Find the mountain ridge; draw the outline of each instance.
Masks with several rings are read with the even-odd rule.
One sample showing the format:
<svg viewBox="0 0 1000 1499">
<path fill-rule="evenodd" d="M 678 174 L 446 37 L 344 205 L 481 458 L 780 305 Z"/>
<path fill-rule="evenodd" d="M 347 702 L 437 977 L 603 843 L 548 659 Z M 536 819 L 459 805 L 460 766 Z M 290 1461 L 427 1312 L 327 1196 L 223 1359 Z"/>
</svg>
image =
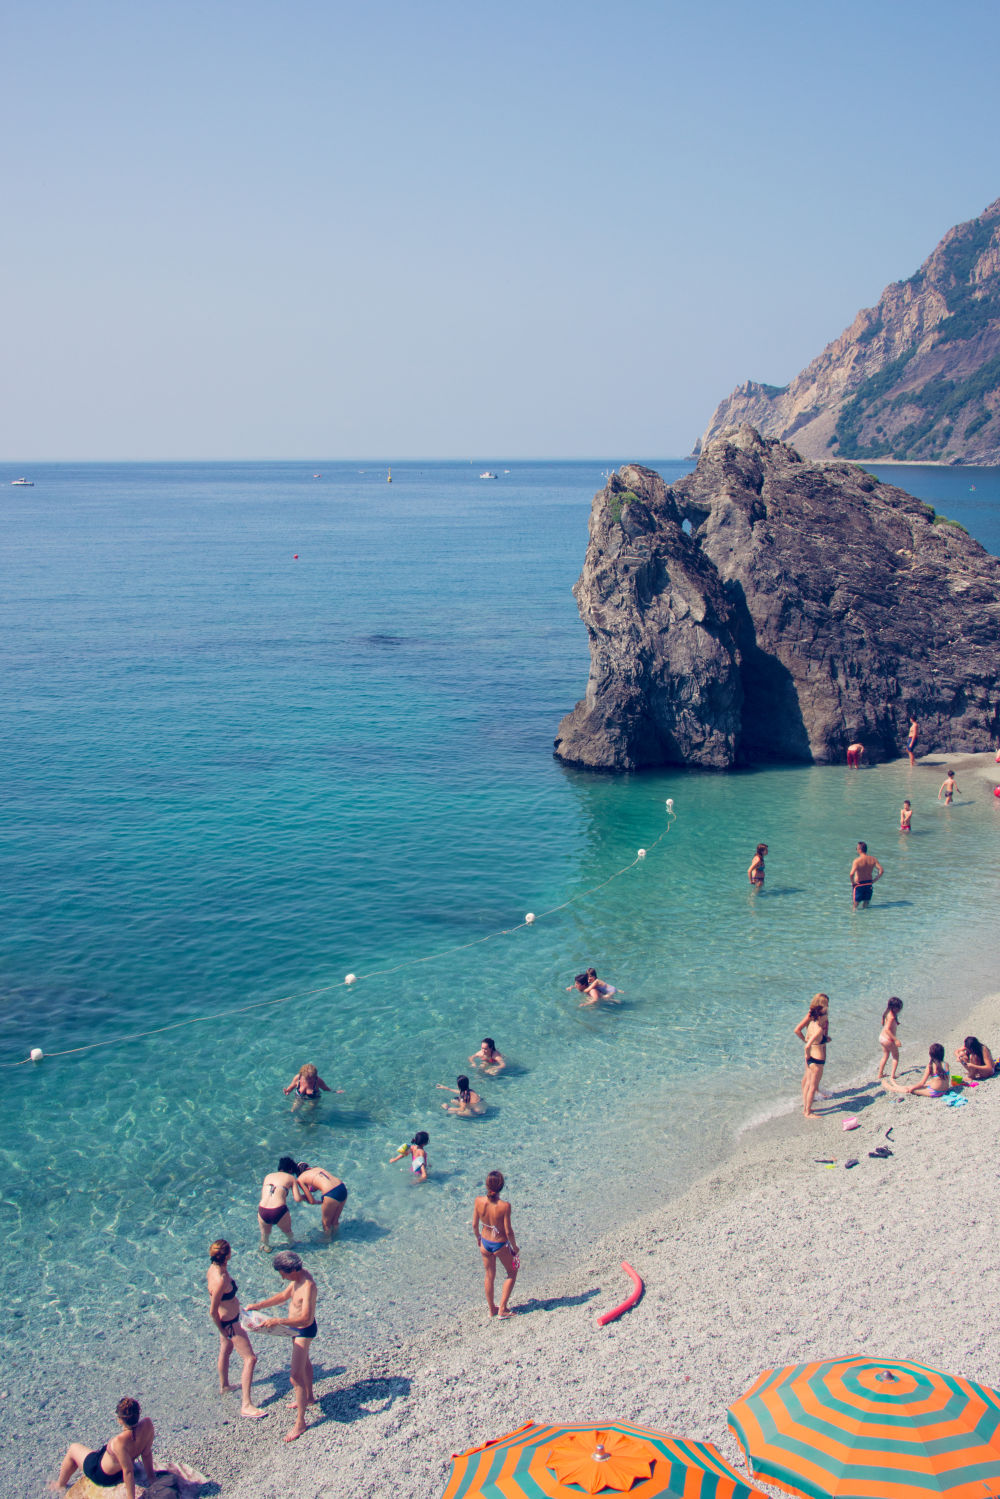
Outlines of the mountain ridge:
<svg viewBox="0 0 1000 1499">
<path fill-rule="evenodd" d="M 1000 465 L 1000 202 L 999 198 L 978 217 L 951 228 L 912 277 L 889 284 L 873 307 L 861 309 L 849 327 L 784 388 L 748 379 L 720 403 L 694 450 L 696 454 L 728 427 L 749 423 L 765 436 L 791 441 L 804 458 L 864 461 L 913 461 Z"/>
</svg>

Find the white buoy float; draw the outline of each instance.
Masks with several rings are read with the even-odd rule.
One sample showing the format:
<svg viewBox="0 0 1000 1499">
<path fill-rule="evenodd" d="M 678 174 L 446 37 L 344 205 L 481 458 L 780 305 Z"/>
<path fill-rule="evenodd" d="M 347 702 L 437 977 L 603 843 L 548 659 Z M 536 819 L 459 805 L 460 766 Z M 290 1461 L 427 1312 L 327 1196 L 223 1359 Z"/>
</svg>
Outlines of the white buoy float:
<svg viewBox="0 0 1000 1499">
<path fill-rule="evenodd" d="M 645 859 L 647 851 L 643 848 L 640 848 L 637 852 L 637 859 Z"/>
<path fill-rule="evenodd" d="M 345 976 L 344 981 L 346 985 L 353 985 L 357 980 L 357 975 L 350 973 Z"/>
<path fill-rule="evenodd" d="M 531 912 L 525 914 L 524 923 L 529 925 L 535 923 L 535 914 Z"/>
<path fill-rule="evenodd" d="M 665 803 L 668 812 L 673 812 L 674 806 L 674 802 L 672 798 L 667 798 Z"/>
<path fill-rule="evenodd" d="M 42 1060 L 44 1054 L 42 1049 L 36 1047 L 30 1050 L 29 1057 L 32 1062 L 38 1062 Z"/>
</svg>

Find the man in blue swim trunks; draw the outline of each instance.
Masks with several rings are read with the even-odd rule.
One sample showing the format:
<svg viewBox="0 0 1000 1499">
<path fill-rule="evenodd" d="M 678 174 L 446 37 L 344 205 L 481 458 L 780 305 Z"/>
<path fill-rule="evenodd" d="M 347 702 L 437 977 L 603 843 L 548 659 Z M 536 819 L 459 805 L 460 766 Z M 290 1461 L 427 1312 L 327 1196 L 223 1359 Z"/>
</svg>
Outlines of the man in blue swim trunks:
<svg viewBox="0 0 1000 1499">
<path fill-rule="evenodd" d="M 857 845 L 857 855 L 852 864 L 850 872 L 850 881 L 852 888 L 854 905 L 867 907 L 871 899 L 875 880 L 882 877 L 884 871 L 879 861 L 868 853 L 867 842 L 859 841 Z"/>
</svg>

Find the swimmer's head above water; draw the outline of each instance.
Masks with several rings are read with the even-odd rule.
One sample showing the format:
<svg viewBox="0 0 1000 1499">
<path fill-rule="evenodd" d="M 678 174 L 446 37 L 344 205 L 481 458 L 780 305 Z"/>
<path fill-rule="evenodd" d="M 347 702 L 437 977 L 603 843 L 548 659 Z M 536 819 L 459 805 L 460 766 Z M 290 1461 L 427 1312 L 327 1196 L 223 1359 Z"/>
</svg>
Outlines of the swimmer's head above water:
<svg viewBox="0 0 1000 1499">
<path fill-rule="evenodd" d="M 294 1159 L 288 1156 L 284 1156 L 279 1159 L 277 1171 L 291 1175 L 297 1175 L 297 1165 Z"/>
<path fill-rule="evenodd" d="M 420 1130 L 412 1137 L 411 1144 L 421 1148 L 425 1148 L 429 1141 L 429 1136 L 426 1131 Z"/>
</svg>

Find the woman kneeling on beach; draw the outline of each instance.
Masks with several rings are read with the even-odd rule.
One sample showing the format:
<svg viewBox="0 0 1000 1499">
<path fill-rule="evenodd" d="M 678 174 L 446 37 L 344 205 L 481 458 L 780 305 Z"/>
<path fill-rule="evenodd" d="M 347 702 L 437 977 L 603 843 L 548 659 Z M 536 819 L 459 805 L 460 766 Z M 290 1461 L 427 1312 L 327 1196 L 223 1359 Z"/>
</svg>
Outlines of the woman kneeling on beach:
<svg viewBox="0 0 1000 1499">
<path fill-rule="evenodd" d="M 152 1448 L 155 1432 L 151 1418 L 142 1417 L 139 1402 L 127 1396 L 119 1402 L 115 1412 L 122 1430 L 100 1449 L 92 1451 L 83 1444 L 75 1443 L 69 1447 L 63 1460 L 57 1481 L 49 1483 L 48 1488 L 57 1492 L 64 1491 L 78 1470 L 96 1486 L 109 1488 L 116 1487 L 124 1483 L 127 1499 L 136 1499 L 134 1463 L 141 1459 L 147 1482 L 152 1482 L 154 1475 Z"/>
<path fill-rule="evenodd" d="M 967 1036 L 962 1047 L 956 1051 L 956 1057 L 963 1069 L 970 1078 L 976 1081 L 988 1080 L 996 1074 L 996 1064 L 987 1045 L 974 1036 Z"/>
<path fill-rule="evenodd" d="M 207 1283 L 210 1296 L 210 1316 L 218 1329 L 220 1337 L 218 1368 L 221 1393 L 233 1389 L 228 1380 L 229 1366 L 233 1349 L 237 1349 L 242 1361 L 241 1387 L 242 1391 L 241 1416 L 248 1418 L 262 1418 L 266 1413 L 254 1406 L 251 1397 L 251 1388 L 256 1357 L 248 1336 L 240 1323 L 240 1304 L 238 1298 L 238 1285 L 229 1273 L 228 1264 L 232 1251 L 228 1241 L 218 1240 L 210 1245 L 210 1263 L 207 1273 Z"/>
<path fill-rule="evenodd" d="M 515 1283 L 520 1263 L 519 1253 L 511 1225 L 511 1211 L 509 1202 L 500 1200 L 499 1195 L 504 1186 L 504 1178 L 501 1172 L 494 1170 L 486 1177 L 486 1197 L 476 1197 L 474 1205 L 473 1232 L 481 1251 L 484 1267 L 485 1292 L 490 1318 L 506 1319 L 514 1315 L 507 1306 Z M 498 1258 L 503 1265 L 506 1272 L 498 1310 L 494 1298 L 496 1267 Z"/>
</svg>

